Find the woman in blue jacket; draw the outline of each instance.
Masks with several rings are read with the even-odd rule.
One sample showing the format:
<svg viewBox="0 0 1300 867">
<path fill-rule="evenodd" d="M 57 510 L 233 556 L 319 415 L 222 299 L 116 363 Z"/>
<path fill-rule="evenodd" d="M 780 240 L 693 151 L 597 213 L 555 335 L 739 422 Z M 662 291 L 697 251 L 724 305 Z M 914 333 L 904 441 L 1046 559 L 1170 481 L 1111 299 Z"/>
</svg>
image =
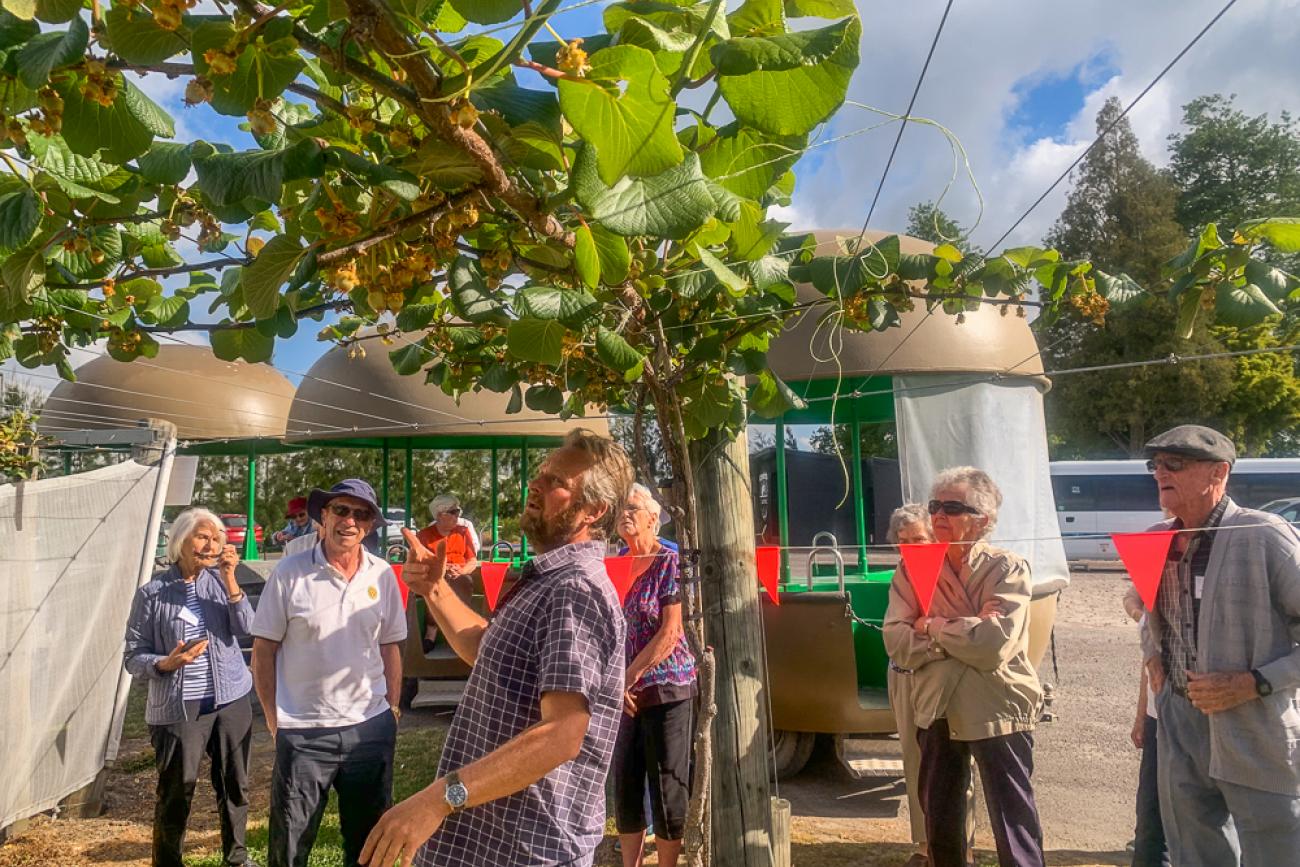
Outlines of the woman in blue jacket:
<svg viewBox="0 0 1300 867">
<path fill-rule="evenodd" d="M 150 727 L 158 778 L 153 837 L 153 867 L 182 867 L 182 847 L 200 763 L 205 752 L 211 758 L 211 775 L 220 814 L 224 865 L 247 865 L 245 837 L 252 712 L 250 702 L 252 681 L 236 639 L 249 633 L 255 611 L 236 581 L 237 552 L 226 541 L 225 527 L 217 516 L 205 509 L 189 509 L 173 523 L 167 551 L 173 565 L 136 592 L 126 633 L 125 666 L 131 675 L 145 678 L 149 685 L 146 720 Z"/>
</svg>

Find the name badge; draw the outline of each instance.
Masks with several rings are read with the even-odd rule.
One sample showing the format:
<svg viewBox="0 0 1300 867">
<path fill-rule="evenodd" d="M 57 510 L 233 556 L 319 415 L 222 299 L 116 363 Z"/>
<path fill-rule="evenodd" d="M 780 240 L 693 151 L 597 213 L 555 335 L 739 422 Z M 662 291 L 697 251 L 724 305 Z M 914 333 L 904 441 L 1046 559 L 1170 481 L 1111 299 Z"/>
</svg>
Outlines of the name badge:
<svg viewBox="0 0 1300 867">
<path fill-rule="evenodd" d="M 198 626 L 198 620 L 194 613 L 189 608 L 181 608 L 180 611 L 179 618 L 184 622 L 193 626 Z M 1199 588 L 1198 590 L 1198 597 L 1199 595 Z"/>
<path fill-rule="evenodd" d="M 1202 598 L 1203 594 L 1205 579 L 1205 575 L 1196 575 L 1194 578 L 1194 598 L 1198 600 Z"/>
</svg>

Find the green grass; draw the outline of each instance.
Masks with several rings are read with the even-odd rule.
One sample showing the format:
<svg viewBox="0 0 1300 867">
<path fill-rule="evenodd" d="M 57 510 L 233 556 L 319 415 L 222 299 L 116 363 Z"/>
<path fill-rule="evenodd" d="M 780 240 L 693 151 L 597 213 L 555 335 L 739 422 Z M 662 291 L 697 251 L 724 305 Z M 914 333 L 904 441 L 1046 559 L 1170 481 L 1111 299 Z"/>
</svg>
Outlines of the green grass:
<svg viewBox="0 0 1300 867">
<path fill-rule="evenodd" d="M 403 800 L 434 781 L 445 734 L 443 729 L 417 728 L 399 732 L 394 761 L 393 793 L 395 802 Z M 336 795 L 332 791 L 309 862 L 309 867 L 341 867 L 343 860 L 342 842 L 338 816 Z M 248 854 L 260 864 L 265 864 L 268 832 L 266 816 L 250 817 L 247 833 Z M 189 867 L 222 867 L 221 852 L 215 851 L 210 853 L 186 855 L 185 864 Z"/>
</svg>

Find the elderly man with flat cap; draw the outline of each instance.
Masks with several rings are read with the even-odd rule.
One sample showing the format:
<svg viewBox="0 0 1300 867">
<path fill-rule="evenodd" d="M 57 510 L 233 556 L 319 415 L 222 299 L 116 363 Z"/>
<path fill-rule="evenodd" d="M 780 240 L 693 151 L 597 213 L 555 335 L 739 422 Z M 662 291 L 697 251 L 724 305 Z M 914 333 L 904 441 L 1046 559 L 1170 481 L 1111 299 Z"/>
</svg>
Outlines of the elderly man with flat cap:
<svg viewBox="0 0 1300 867">
<path fill-rule="evenodd" d="M 1228 477 L 1237 454 L 1233 442 L 1215 430 L 1197 425 L 1180 425 L 1147 443 L 1148 466 L 1158 486 L 1160 505 L 1170 518 L 1150 529 L 1175 531 L 1153 609 L 1143 635 L 1143 651 L 1158 710 L 1158 789 L 1171 861 L 1179 867 L 1265 867 L 1300 864 L 1300 540 L 1291 526 L 1278 516 L 1237 506 L 1226 494 Z"/>
<path fill-rule="evenodd" d="M 321 529 L 317 545 L 280 559 L 262 591 L 251 632 L 254 636 L 252 666 L 255 685 L 275 747 L 268 843 L 268 867 L 306 867 L 332 788 L 337 791 L 345 867 L 357 866 L 366 837 L 390 803 L 401 678 L 401 652 L 408 630 L 394 570 L 363 547 L 364 537 L 386 522 L 370 485 L 360 479 L 346 479 L 328 490 L 312 490 L 305 509 Z"/>
</svg>

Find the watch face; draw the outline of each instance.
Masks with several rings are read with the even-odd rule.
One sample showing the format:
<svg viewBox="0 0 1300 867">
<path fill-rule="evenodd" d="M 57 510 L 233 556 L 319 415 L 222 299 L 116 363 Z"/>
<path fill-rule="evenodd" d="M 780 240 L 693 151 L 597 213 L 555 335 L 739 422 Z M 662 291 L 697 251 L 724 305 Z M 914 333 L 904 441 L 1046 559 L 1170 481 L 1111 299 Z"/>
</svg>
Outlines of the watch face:
<svg viewBox="0 0 1300 867">
<path fill-rule="evenodd" d="M 457 782 L 447 786 L 445 798 L 448 804 L 454 808 L 461 808 L 465 806 L 468 798 L 468 792 L 463 783 Z"/>
</svg>

